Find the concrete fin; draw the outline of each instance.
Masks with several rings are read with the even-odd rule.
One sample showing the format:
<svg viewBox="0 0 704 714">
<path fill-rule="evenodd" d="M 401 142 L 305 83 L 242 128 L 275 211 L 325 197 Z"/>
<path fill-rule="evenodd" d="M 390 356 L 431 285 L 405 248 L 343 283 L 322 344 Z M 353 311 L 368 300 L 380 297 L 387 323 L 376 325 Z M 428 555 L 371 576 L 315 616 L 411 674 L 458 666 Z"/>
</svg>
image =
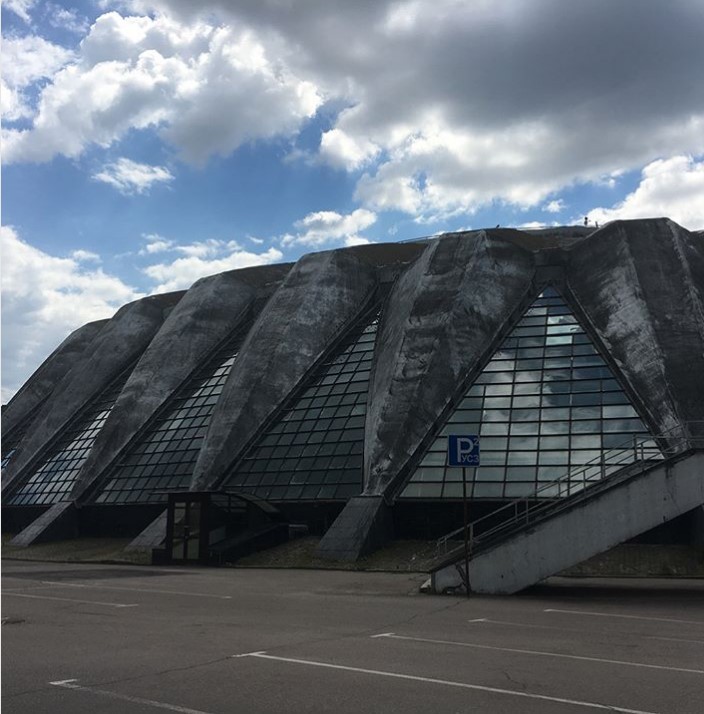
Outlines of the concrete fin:
<svg viewBox="0 0 704 714">
<path fill-rule="evenodd" d="M 377 354 L 370 387 L 369 405 L 365 429 L 365 495 L 388 494 L 395 489 L 406 465 L 422 445 L 429 431 L 448 407 L 461 381 L 475 369 L 512 315 L 534 291 L 535 258 L 533 253 L 508 239 L 521 232 L 501 230 L 444 236 L 430 241 L 422 255 L 396 282 L 385 308 L 379 331 Z"/>
<path fill-rule="evenodd" d="M 77 415 L 113 380 L 140 357 L 164 321 L 166 312 L 182 297 L 183 292 L 147 297 L 122 307 L 102 329 L 92 342 L 89 350 L 85 350 L 75 361 L 44 403 L 7 469 L 9 483 L 26 478 L 42 458 L 46 449 Z"/>
<path fill-rule="evenodd" d="M 364 442 L 364 425 L 369 378 L 375 346 L 381 305 L 378 301 L 324 358 L 289 399 L 268 428 L 261 434 L 224 482 L 226 488 L 253 493 L 262 498 L 275 500 L 304 498 L 345 500 L 362 492 L 362 457 Z M 296 446 L 291 448 L 278 470 L 271 465 L 271 443 L 289 444 L 295 439 Z M 267 472 L 267 486 L 260 483 L 262 470 Z M 286 428 L 293 424 L 298 426 L 295 435 Z M 289 480 L 282 481 L 281 475 L 289 474 Z M 336 477 L 328 481 L 328 470 Z"/>
<path fill-rule="evenodd" d="M 445 466 L 449 434 L 480 436 L 482 464 L 478 469 L 469 469 L 467 493 L 469 498 L 508 499 L 531 495 L 543 484 L 568 473 L 570 469 L 598 458 L 602 454 L 621 449 L 620 465 L 639 459 L 638 452 L 630 448 L 636 437 L 639 444 L 649 442 L 650 433 L 619 381 L 563 295 L 555 287 L 544 287 L 517 323 L 513 324 L 479 375 L 464 390 L 453 409 L 435 430 L 435 437 L 416 468 L 411 473 L 398 497 L 410 499 L 462 498 L 463 490 L 458 468 Z M 547 489 L 541 497 L 552 498 L 555 494 Z"/>
<path fill-rule="evenodd" d="M 161 547 L 164 543 L 166 538 L 168 510 L 165 510 L 156 518 L 126 546 L 125 550 L 129 551 L 150 550 Z"/>
<path fill-rule="evenodd" d="M 147 503 L 164 500 L 164 494 L 157 495 L 155 491 L 180 490 L 188 487 L 197 456 L 214 409 L 213 399 L 217 399 L 236 360 L 238 351 L 249 327 L 249 321 L 233 332 L 172 396 L 149 424 L 128 446 L 111 467 L 104 469 L 102 478 L 94 480 L 92 487 L 83 492 L 82 501 L 108 504 Z M 168 467 L 153 464 L 153 454 L 159 451 L 168 454 Z"/>
<path fill-rule="evenodd" d="M 618 221 L 605 226 L 572 250 L 567 271 L 568 284 L 580 307 L 634 393 L 638 394 L 649 421 L 658 433 L 672 431 L 677 437 L 682 424 L 689 423 L 704 436 L 704 318 L 704 245 L 700 239 L 666 218 L 634 221 Z"/>
<path fill-rule="evenodd" d="M 18 547 L 26 547 L 36 543 L 60 540 L 69 540 L 78 536 L 78 524 L 77 511 L 73 502 L 57 502 L 12 539 L 11 545 Z"/>
<path fill-rule="evenodd" d="M 86 324 L 74 331 L 55 349 L 2 409 L 2 440 L 12 439 L 18 443 L 20 435 L 13 433 L 18 429 L 22 431 L 21 437 L 26 432 L 30 422 L 37 416 L 40 407 L 71 367 L 89 348 L 108 320 L 100 320 Z"/>
<path fill-rule="evenodd" d="M 117 458 L 164 406 L 171 397 L 234 330 L 250 318 L 257 290 L 242 280 L 232 271 L 199 280 L 176 305 L 151 341 L 128 379 L 86 460 L 73 491 L 73 497 L 78 498 L 101 479 Z"/>
<path fill-rule="evenodd" d="M 383 546 L 394 535 L 390 508 L 381 496 L 359 496 L 349 500 L 343 510 L 326 533 L 317 548 L 317 556 L 328 559 L 346 561 L 355 561 Z"/>
<path fill-rule="evenodd" d="M 346 252 L 341 250 L 308 255 L 299 260 L 264 308 L 251 330 L 238 356 L 237 367 L 230 375 L 216 407 L 196 465 L 191 485 L 194 490 L 210 489 L 218 486 L 238 456 L 322 356 L 330 343 L 347 328 L 372 297 L 377 284 L 375 268 Z"/>
<path fill-rule="evenodd" d="M 10 491 L 4 497 L 7 504 L 20 506 L 52 504 L 59 501 L 70 500 L 68 496 L 83 463 L 126 381 L 131 367 L 114 380 L 58 434 L 34 469 L 28 469 L 27 474 L 15 480 Z"/>
</svg>

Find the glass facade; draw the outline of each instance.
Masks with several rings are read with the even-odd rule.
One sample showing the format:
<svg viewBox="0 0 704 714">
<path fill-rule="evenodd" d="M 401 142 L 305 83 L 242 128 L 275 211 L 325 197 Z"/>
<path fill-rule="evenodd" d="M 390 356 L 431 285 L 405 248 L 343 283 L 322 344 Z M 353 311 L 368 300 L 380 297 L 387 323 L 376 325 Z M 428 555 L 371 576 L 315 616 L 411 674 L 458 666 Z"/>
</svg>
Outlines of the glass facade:
<svg viewBox="0 0 704 714">
<path fill-rule="evenodd" d="M 0 462 L 0 470 L 4 470 L 5 468 L 11 460 L 19 444 L 19 440 L 13 440 L 12 442 L 7 444 L 3 444 L 2 454 L 2 458 Z"/>
<path fill-rule="evenodd" d="M 481 464 L 467 489 L 471 498 L 508 499 L 529 495 L 538 488 L 573 471 L 583 479 L 583 466 L 611 450 L 646 439 L 648 449 L 657 449 L 629 399 L 566 303 L 555 289 L 547 288 L 540 295 L 494 355 L 443 427 L 402 491 L 400 498 L 462 498 L 462 469 L 445 467 L 448 434 L 479 434 L 481 438 Z M 558 493 L 546 488 L 539 496 L 554 497 Z M 621 466 L 609 466 L 607 472 L 620 468 L 627 462 L 620 458 Z M 597 467 L 594 478 L 602 475 Z"/>
<path fill-rule="evenodd" d="M 227 488 L 249 492 L 267 500 L 345 500 L 361 492 L 364 431 L 368 387 L 380 309 L 378 305 L 350 333 L 339 348 L 315 370 L 308 382 L 287 405 L 279 419 L 273 424 L 237 465 L 225 484 Z"/>
<path fill-rule="evenodd" d="M 21 421 L 18 427 L 13 430 L 10 438 L 3 437 L 1 453 L 0 470 L 4 470 L 11 460 L 31 424 L 44 403 L 44 398 L 40 403 L 33 408 Z"/>
<path fill-rule="evenodd" d="M 176 393 L 164 411 L 133 447 L 123 455 L 108 477 L 105 485 L 95 498 L 95 502 L 104 504 L 157 503 L 165 501 L 166 495 L 157 491 L 174 490 L 188 487 L 213 411 L 234 363 L 247 329 L 237 331 Z"/>
<path fill-rule="evenodd" d="M 98 434 L 102 428 L 133 368 L 133 364 L 117 377 L 93 402 L 83 414 L 67 427 L 52 450 L 51 455 L 37 470 L 7 501 L 8 505 L 20 506 L 31 505 L 51 505 L 69 497 L 76 478 Z"/>
</svg>

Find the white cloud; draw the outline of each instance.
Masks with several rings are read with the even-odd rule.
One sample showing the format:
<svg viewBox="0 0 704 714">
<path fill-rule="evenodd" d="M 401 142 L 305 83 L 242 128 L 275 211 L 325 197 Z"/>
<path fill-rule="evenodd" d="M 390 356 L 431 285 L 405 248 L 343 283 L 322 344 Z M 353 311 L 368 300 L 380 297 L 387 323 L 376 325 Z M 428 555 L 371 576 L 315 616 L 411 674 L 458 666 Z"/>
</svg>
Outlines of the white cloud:
<svg viewBox="0 0 704 714">
<path fill-rule="evenodd" d="M 369 239 L 359 236 L 349 236 L 345 239 L 344 243 L 346 247 L 352 247 L 354 246 L 370 244 L 374 242 Z"/>
<path fill-rule="evenodd" d="M 174 176 L 167 168 L 139 163 L 123 157 L 103 167 L 103 170 L 93 175 L 92 179 L 111 185 L 124 195 L 148 193 L 154 183 L 167 183 L 173 180 Z"/>
<path fill-rule="evenodd" d="M 322 134 L 320 149 L 321 156 L 332 165 L 352 170 L 359 168 L 368 163 L 380 152 L 380 147 L 363 137 L 353 137 L 338 129 L 332 129 Z"/>
<path fill-rule="evenodd" d="M 610 208 L 599 207 L 591 209 L 588 213 L 590 220 L 602 224 L 608 221 L 619 219 L 630 219 L 666 216 L 690 230 L 704 229 L 704 158 L 698 161 L 690 156 L 677 156 L 664 160 L 657 160 L 643 168 L 640 185 L 622 201 Z"/>
<path fill-rule="evenodd" d="M 53 80 L 41 92 L 38 110 L 30 130 L 5 129 L 4 138 L 5 162 L 46 162 L 58 154 L 77 158 L 91 143 L 107 147 L 133 129 L 155 129 L 189 162 L 202 163 L 214 154 L 227 155 L 245 142 L 296 132 L 303 121 L 313 115 L 323 100 L 314 84 L 297 76 L 248 29 L 209 25 L 200 21 L 186 26 L 161 14 L 155 17 L 124 17 L 113 11 L 99 17 L 81 43 L 77 62 L 53 75 Z"/>
<path fill-rule="evenodd" d="M 55 74 L 59 69 L 74 59 L 74 53 L 65 48 L 47 41 L 40 37 L 31 35 L 23 37 L 3 37 L 2 88 L 2 116 L 5 121 L 12 121 L 33 115 L 33 110 L 25 96 L 25 90 L 34 83 Z"/>
<path fill-rule="evenodd" d="M 146 242 L 143 248 L 139 250 L 139 255 L 150 255 L 165 252 L 172 249 L 174 245 L 173 241 L 165 238 L 159 234 L 153 233 L 155 234 L 143 234 L 143 238 Z"/>
<path fill-rule="evenodd" d="M 94 252 L 81 249 L 78 249 L 71 252 L 70 257 L 75 260 L 81 262 L 101 262 L 101 258 L 98 254 Z"/>
<path fill-rule="evenodd" d="M 171 261 L 148 266 L 142 271 L 156 282 L 155 292 L 165 292 L 189 287 L 193 282 L 204 276 L 241 268 L 278 262 L 283 258 L 282 252 L 275 248 L 271 248 L 259 254 L 242 249 L 235 241 L 225 241 L 209 240 L 189 245 L 176 245 L 172 248 L 186 255 Z"/>
<path fill-rule="evenodd" d="M 30 11 L 36 3 L 36 0 L 4 0 L 2 4 L 3 8 L 12 12 L 22 19 L 25 23 L 30 23 L 31 21 Z"/>
<path fill-rule="evenodd" d="M 543 206 L 542 210 L 549 213 L 560 213 L 565 210 L 566 206 L 562 199 L 555 199 L 557 200 L 552 200 Z"/>
<path fill-rule="evenodd" d="M 366 209 L 358 209 L 353 212 L 345 215 L 332 211 L 322 211 L 311 213 L 293 225 L 300 231 L 295 235 L 285 235 L 282 240 L 282 245 L 302 245 L 319 247 L 331 242 L 344 240 L 347 245 L 359 244 L 368 240 L 358 235 L 358 232 L 364 230 L 376 222 L 376 214 Z"/>
<path fill-rule="evenodd" d="M 51 26 L 59 29 L 63 29 L 76 34 L 83 34 L 89 29 L 90 24 L 87 18 L 83 16 L 74 8 L 65 8 L 55 3 L 49 3 L 45 5 L 45 15 L 48 21 Z"/>
<path fill-rule="evenodd" d="M 12 227 L 0 228 L 2 246 L 2 401 L 9 399 L 49 353 L 73 330 L 89 321 L 109 317 L 124 303 L 142 296 L 136 290 L 99 268 L 83 266 L 85 255 L 80 258 L 59 258 L 44 252 L 23 241 Z"/>
<path fill-rule="evenodd" d="M 248 26 L 267 48 L 275 48 L 280 61 L 295 75 L 312 82 L 326 98 L 350 107 L 341 112 L 321 138 L 319 157 L 334 166 L 365 173 L 358 182 L 356 197 L 371 210 L 400 210 L 427 220 L 471 213 L 495 201 L 523 208 L 540 206 L 559 190 L 579 182 L 601 182 L 607 177 L 636 169 L 660 157 L 686 153 L 697 155 L 704 149 L 704 99 L 698 67 L 704 66 L 704 14 L 699 0 L 672 0 L 666 3 L 596 0 L 586 3 L 565 3 L 558 0 L 516 0 L 460 2 L 456 0 L 357 0 L 321 0 L 295 4 L 264 0 L 254 3 L 225 0 L 141 0 L 141 4 L 185 19 L 208 12 L 237 27 Z"/>
<path fill-rule="evenodd" d="M 566 3 L 555 0 L 516 0 L 460 2 L 456 0 L 312 0 L 305 2 L 206 0 L 124 0 L 134 14 L 126 18 L 113 11 L 98 17 L 81 44 L 77 63 L 56 73 L 42 94 L 31 130 L 5 132 L 5 161 L 45 161 L 59 153 L 75 158 L 90 144 L 109 145 L 134 129 L 156 131 L 188 161 L 198 164 L 213 155 L 227 155 L 246 142 L 294 135 L 320 107 L 345 107 L 323 131 L 316 159 L 358 174 L 355 198 L 371 211 L 398 210 L 416 216 L 421 223 L 475 212 L 493 202 L 523 208 L 556 205 L 550 198 L 566 186 L 587 182 L 612 184 L 621 173 L 640 168 L 658 158 L 704 152 L 704 97 L 697 67 L 704 65 L 704 17 L 699 0 L 673 0 L 643 5 L 639 0 Z M 306 156 L 309 150 L 294 146 L 289 156 Z"/>
</svg>

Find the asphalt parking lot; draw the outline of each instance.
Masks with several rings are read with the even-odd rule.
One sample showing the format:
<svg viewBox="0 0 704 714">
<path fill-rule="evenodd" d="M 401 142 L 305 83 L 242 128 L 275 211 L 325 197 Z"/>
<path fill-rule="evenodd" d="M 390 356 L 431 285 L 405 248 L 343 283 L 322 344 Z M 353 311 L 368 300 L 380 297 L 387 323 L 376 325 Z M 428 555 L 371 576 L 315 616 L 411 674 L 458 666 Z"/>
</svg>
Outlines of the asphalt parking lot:
<svg viewBox="0 0 704 714">
<path fill-rule="evenodd" d="M 231 712 L 517 712 L 540 713 L 594 711 L 687 714 L 704 713 L 704 580 L 636 580 L 556 579 L 521 596 L 460 598 L 420 595 L 418 575 L 299 570 L 183 569 L 5 561 L 2 574 L 2 705 L 4 714 L 173 711 L 188 714 L 223 714 Z"/>
</svg>

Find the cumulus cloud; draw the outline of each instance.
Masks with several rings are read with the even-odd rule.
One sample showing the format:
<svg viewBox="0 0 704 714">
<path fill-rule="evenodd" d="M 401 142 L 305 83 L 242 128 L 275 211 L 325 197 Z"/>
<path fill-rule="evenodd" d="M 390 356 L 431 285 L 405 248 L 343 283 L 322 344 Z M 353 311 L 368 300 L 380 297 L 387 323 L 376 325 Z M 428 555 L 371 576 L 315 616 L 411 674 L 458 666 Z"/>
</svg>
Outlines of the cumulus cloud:
<svg viewBox="0 0 704 714">
<path fill-rule="evenodd" d="M 2 244 L 2 402 L 9 399 L 49 353 L 73 330 L 89 321 L 109 317 L 124 303 L 142 296 L 138 291 L 99 268 L 86 266 L 87 251 L 76 251 L 71 258 L 56 257 L 40 250 L 23 241 L 12 227 L 5 226 L 0 229 Z"/>
<path fill-rule="evenodd" d="M 658 2 L 593 0 L 588 3 L 565 3 L 558 0 L 516 0 L 461 2 L 454 0 L 313 0 L 305 3 L 166 0 L 134 0 L 122 3 L 136 14 L 127 18 L 113 11 L 98 17 L 81 44 L 76 62 L 57 72 L 42 93 L 31 129 L 5 131 L 5 161 L 45 161 L 58 154 L 76 157 L 90 144 L 108 146 L 133 129 L 152 129 L 174 146 L 185 160 L 198 164 L 213 155 L 226 155 L 248 141 L 294 135 L 321 106 L 344 107 L 321 134 L 317 159 L 354 175 L 357 200 L 369 211 L 397 210 L 416 216 L 420 222 L 471 214 L 493 202 L 524 208 L 548 205 L 558 190 L 580 182 L 604 182 L 663 157 L 701 154 L 704 149 L 704 95 L 697 67 L 704 65 L 704 12 L 700 0 Z M 299 146 L 291 154 L 307 155 Z"/>
<path fill-rule="evenodd" d="M 283 237 L 282 244 L 286 246 L 293 245 L 301 245 L 318 247 L 337 241 L 344 241 L 346 245 L 355 245 L 371 241 L 358 235 L 360 231 L 364 230 L 376 222 L 376 214 L 366 209 L 358 209 L 353 212 L 345 215 L 332 211 L 324 211 L 314 212 L 297 221 L 294 225 L 299 231 L 296 235 L 289 234 Z"/>
<path fill-rule="evenodd" d="M 22 37 L 3 37 L 2 88 L 2 116 L 5 121 L 13 121 L 33 115 L 33 110 L 25 95 L 25 90 L 36 82 L 52 76 L 62 67 L 74 59 L 74 52 L 36 36 Z"/>
<path fill-rule="evenodd" d="M 347 236 L 344 243 L 346 247 L 350 247 L 369 244 L 375 242 L 371 240 L 360 236 Z"/>
<path fill-rule="evenodd" d="M 100 16 L 81 43 L 76 63 L 54 74 L 52 82 L 42 89 L 32 128 L 4 130 L 5 162 L 44 162 L 59 154 L 77 158 L 90 144 L 108 146 L 133 129 L 155 129 L 189 162 L 201 163 L 214 154 L 226 155 L 248 141 L 296 132 L 304 120 L 312 116 L 323 100 L 314 84 L 296 75 L 248 29 L 211 25 L 201 21 L 186 26 L 163 15 L 152 17 L 123 17 L 114 11 Z"/>
<path fill-rule="evenodd" d="M 199 278 L 229 270 L 278 262 L 283 258 L 282 252 L 275 248 L 271 248 L 261 253 L 255 253 L 244 249 L 233 241 L 208 240 L 187 245 L 177 245 L 171 244 L 170 249 L 182 254 L 186 257 L 178 257 L 173 260 L 147 266 L 142 271 L 156 283 L 154 292 L 166 292 L 188 287 Z"/>
<path fill-rule="evenodd" d="M 704 65 L 704 11 L 699 0 L 673 0 L 667 3 L 600 0 L 570 4 L 555 0 L 477 2 L 398 0 L 322 0 L 302 4 L 265 0 L 256 3 L 204 0 L 196 5 L 186 0 L 141 0 L 140 4 L 185 18 L 209 11 L 236 26 L 247 25 L 267 46 L 276 46 L 279 57 L 293 73 L 313 82 L 324 95 L 347 105 L 320 140 L 320 158 L 351 172 L 363 171 L 355 197 L 371 210 L 399 210 L 428 219 L 471 213 L 495 200 L 523 208 L 543 205 L 557 190 L 577 182 L 600 182 L 614 173 L 636 169 L 658 158 L 684 153 L 699 154 L 704 147 L 704 96 L 697 67 Z"/>
<path fill-rule="evenodd" d="M 690 230 L 704 230 L 704 159 L 698 160 L 690 156 L 676 156 L 668 159 L 655 161 L 647 165 L 642 171 L 641 180 L 637 188 L 622 201 L 609 208 L 599 207 L 589 210 L 589 218 L 601 224 L 611 220 L 622 219 L 631 219 L 666 216 Z"/>
<path fill-rule="evenodd" d="M 550 201 L 542 207 L 542 210 L 549 213 L 560 213 L 565 210 L 566 206 L 562 199 L 558 199 Z"/>
<path fill-rule="evenodd" d="M 172 249 L 174 242 L 158 234 L 145 234 L 142 236 L 145 241 L 144 247 L 139 251 L 139 255 L 151 255 L 161 253 Z"/>
<path fill-rule="evenodd" d="M 167 168 L 139 163 L 123 157 L 103 167 L 101 171 L 94 174 L 92 178 L 97 181 L 109 184 L 125 195 L 148 193 L 153 184 L 167 183 L 175 178 Z"/>
</svg>

